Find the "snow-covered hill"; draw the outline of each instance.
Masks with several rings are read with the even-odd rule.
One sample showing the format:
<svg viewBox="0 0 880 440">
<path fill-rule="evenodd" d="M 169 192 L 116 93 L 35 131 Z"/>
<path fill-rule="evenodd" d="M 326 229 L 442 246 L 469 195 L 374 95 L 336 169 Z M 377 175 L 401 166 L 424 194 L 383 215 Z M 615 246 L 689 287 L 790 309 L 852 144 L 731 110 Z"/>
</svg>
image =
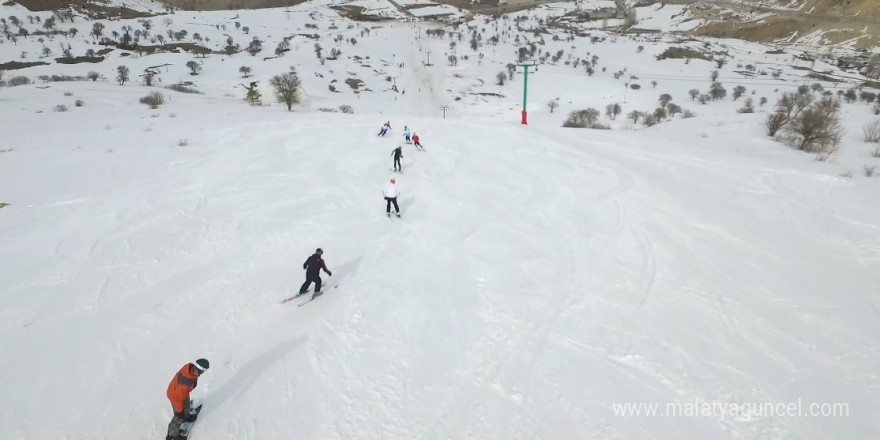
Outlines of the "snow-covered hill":
<svg viewBox="0 0 880 440">
<path fill-rule="evenodd" d="M 865 175 L 880 163 L 861 130 L 878 119 L 867 102 L 842 103 L 842 148 L 826 163 L 767 137 L 763 124 L 778 96 L 807 84 L 833 94 L 864 84 L 864 77 L 760 45 L 732 40 L 682 40 L 672 35 L 618 35 L 585 23 L 572 28 L 573 5 L 553 4 L 491 22 L 481 15 L 457 27 L 421 19 L 386 2 L 312 2 L 271 11 L 179 12 L 147 19 L 102 21 L 102 36 L 117 40 L 137 30 L 142 45 L 158 46 L 187 30 L 182 40 L 216 52 L 203 57 L 185 51 L 148 53 L 97 44 L 92 22 L 81 18 L 58 27 L 68 35 L 31 35 L 0 43 L 0 62 L 37 61 L 45 46 L 52 52 L 44 65 L 5 71 L 4 82 L 23 75 L 34 83 L 0 88 L 0 389 L 0 439 L 163 438 L 171 413 L 164 389 L 179 366 L 205 356 L 213 365 L 193 394 L 206 403 L 191 439 L 520 439 L 873 438 L 878 436 L 880 333 L 880 181 Z M 302 262 L 321 246 L 337 287 L 306 307 L 280 303 L 303 283 Z M 290 112 L 271 98 L 270 79 L 292 67 L 302 79 L 303 101 Z M 522 46 L 542 61 L 528 82 L 529 126 L 519 124 L 524 78 L 507 70 Z M 626 116 L 634 111 L 654 112 L 663 93 L 684 110 L 649 127 Z M 400 143 L 404 125 L 419 133 L 427 152 L 404 144 L 404 173 L 392 174 L 390 151 Z M 560 128 L 570 112 L 594 107 L 609 130 Z M 385 217 L 381 189 L 392 175 L 400 183 L 402 219 Z M 698 102 L 689 93 L 707 94 L 713 69 L 725 88 L 746 87 L 743 97 Z M 4 5 L 0 16 L 16 15 L 33 32 L 51 15 Z M 63 43 L 76 56 L 107 48 L 100 63 L 56 64 Z M 252 106 L 243 101 L 248 83 L 256 81 L 265 105 Z M 709 59 L 659 58 L 671 48 L 688 49 Z M 137 101 L 154 90 L 163 93 L 166 102 L 154 110 Z M 256 37 L 263 51 L 224 54 L 229 39 L 243 50 Z M 639 16 L 661 30 L 671 24 L 664 14 Z M 115 79 L 118 65 L 130 67 L 131 79 L 120 86 Z M 53 76 L 84 77 L 98 71 L 96 81 L 51 81 Z M 152 87 L 137 76 L 150 67 L 159 74 Z M 163 87 L 183 83 L 202 93 L 180 93 Z M 375 136 L 386 119 L 394 127 L 387 137 Z M 603 111 L 616 103 L 622 111 L 613 119 Z M 750 97 L 756 113 L 738 113 Z M 273 52 L 288 37 L 290 51 Z M 394 20 L 357 21 L 364 15 Z"/>
</svg>

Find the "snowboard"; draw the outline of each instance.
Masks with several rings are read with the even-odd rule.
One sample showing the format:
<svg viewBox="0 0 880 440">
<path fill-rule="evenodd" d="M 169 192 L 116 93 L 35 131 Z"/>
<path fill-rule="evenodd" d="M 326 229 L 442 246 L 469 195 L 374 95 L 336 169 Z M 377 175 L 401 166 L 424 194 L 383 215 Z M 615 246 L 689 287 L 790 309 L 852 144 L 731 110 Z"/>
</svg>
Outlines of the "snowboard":
<svg viewBox="0 0 880 440">
<path fill-rule="evenodd" d="M 185 439 L 188 435 L 202 408 L 201 402 L 197 401 L 193 401 L 191 410 L 188 414 L 188 419 L 192 421 L 186 421 L 180 425 L 179 436 Z"/>
</svg>

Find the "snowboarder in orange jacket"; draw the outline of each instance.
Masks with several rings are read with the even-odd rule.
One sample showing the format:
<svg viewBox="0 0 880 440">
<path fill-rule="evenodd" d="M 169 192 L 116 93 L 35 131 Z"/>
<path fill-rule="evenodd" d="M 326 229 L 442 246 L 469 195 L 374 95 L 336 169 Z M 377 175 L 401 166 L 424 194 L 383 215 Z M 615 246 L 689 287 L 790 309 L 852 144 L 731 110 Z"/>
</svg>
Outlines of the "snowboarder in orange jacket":
<svg viewBox="0 0 880 440">
<path fill-rule="evenodd" d="M 209 361 L 202 358 L 193 363 L 189 363 L 183 366 L 169 383 L 166 394 L 173 407 L 174 416 L 169 424 L 167 434 L 166 440 L 180 440 L 180 428 L 182 423 L 194 421 L 195 416 L 190 414 L 192 407 L 192 403 L 189 396 L 192 390 L 196 388 L 198 379 L 209 367 Z"/>
</svg>

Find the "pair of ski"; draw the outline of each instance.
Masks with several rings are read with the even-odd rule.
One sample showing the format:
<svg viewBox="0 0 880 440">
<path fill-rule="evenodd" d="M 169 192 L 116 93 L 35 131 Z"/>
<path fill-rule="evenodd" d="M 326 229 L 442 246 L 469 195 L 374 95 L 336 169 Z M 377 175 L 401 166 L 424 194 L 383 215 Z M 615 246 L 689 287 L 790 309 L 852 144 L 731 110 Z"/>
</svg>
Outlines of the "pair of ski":
<svg viewBox="0 0 880 440">
<path fill-rule="evenodd" d="M 297 307 L 301 307 L 321 296 L 329 289 L 334 289 L 338 287 L 338 283 L 336 284 L 323 286 L 323 290 L 320 292 L 313 293 L 311 297 L 303 302 L 299 303 Z M 283 304 L 294 300 L 309 293 L 307 292 L 303 293 L 299 293 L 293 296 L 285 298 L 280 302 Z"/>
</svg>

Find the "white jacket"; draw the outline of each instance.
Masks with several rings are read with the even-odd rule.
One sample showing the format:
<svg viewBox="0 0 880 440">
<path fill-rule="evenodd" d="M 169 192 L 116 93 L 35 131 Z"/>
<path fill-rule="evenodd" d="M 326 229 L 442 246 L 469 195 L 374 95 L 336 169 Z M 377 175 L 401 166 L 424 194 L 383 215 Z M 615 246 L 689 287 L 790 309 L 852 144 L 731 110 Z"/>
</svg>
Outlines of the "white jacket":
<svg viewBox="0 0 880 440">
<path fill-rule="evenodd" d="M 398 196 L 399 192 L 397 187 L 395 183 L 389 183 L 385 188 L 383 192 L 384 196 L 385 197 L 390 198 L 394 198 Z"/>
</svg>

